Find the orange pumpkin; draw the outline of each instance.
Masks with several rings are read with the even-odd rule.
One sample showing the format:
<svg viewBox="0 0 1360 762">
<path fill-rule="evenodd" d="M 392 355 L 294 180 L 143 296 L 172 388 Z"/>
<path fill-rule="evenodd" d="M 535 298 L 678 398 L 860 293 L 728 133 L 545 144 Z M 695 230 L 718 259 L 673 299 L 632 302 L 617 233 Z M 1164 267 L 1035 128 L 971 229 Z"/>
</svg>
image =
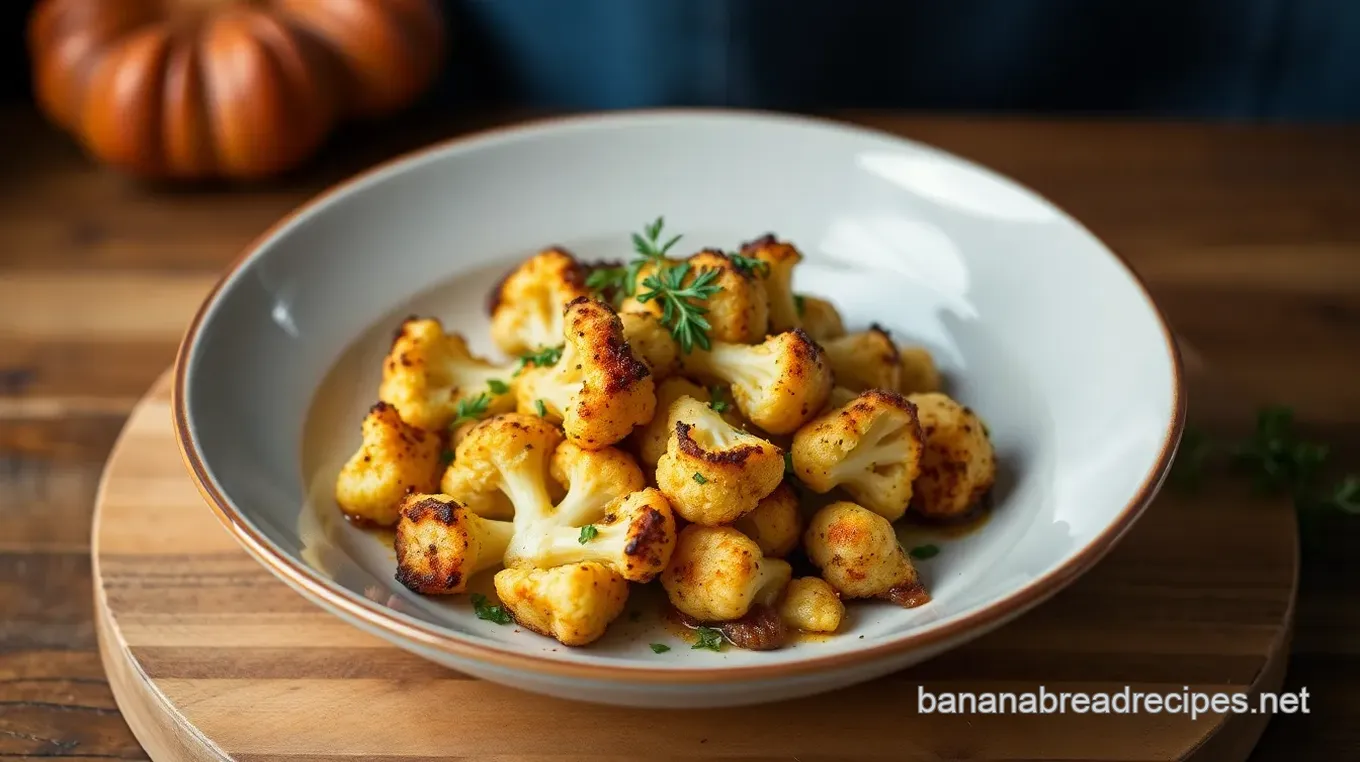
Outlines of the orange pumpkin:
<svg viewBox="0 0 1360 762">
<path fill-rule="evenodd" d="M 342 116 L 382 116 L 410 104 L 432 83 L 444 55 L 444 28 L 438 0 L 40 0 L 28 28 L 35 92 L 43 110 L 101 161 L 139 175 L 180 179 L 207 178 L 255 179 L 277 174 L 309 159 Z"/>
</svg>

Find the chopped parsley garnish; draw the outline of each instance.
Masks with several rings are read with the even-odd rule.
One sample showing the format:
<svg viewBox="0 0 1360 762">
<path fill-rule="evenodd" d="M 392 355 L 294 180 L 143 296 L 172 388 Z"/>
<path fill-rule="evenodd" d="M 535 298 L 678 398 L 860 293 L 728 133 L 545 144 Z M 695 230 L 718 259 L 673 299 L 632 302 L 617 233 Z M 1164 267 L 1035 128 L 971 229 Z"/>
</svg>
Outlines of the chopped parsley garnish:
<svg viewBox="0 0 1360 762">
<path fill-rule="evenodd" d="M 524 354 L 518 360 L 514 374 L 517 375 L 530 364 L 536 367 L 550 367 L 558 362 L 563 352 L 564 346 L 558 346 L 544 348 L 534 352 Z"/>
<path fill-rule="evenodd" d="M 938 545 L 930 544 L 914 547 L 909 551 L 909 555 L 913 558 L 923 560 L 931 558 L 935 556 L 941 551 Z"/>
<path fill-rule="evenodd" d="M 598 536 L 598 529 L 592 524 L 580 527 L 578 539 L 579 544 L 586 544 Z"/>
<path fill-rule="evenodd" d="M 723 387 L 719 386 L 714 386 L 709 389 L 711 400 L 710 405 L 711 409 L 720 414 L 729 410 L 729 404 L 725 398 L 725 393 Z"/>
<path fill-rule="evenodd" d="M 664 644 L 656 643 L 651 643 L 650 647 L 653 652 L 657 654 L 663 653 L 671 650 L 670 647 Z"/>
<path fill-rule="evenodd" d="M 729 259 L 738 270 L 748 274 L 758 274 L 762 276 L 768 275 L 769 271 L 769 264 L 766 262 L 756 257 L 749 257 L 736 252 L 728 255 Z"/>
<path fill-rule="evenodd" d="M 535 399 L 534 404 L 535 408 L 539 416 L 545 418 L 547 417 L 547 412 L 545 404 L 542 399 Z"/>
<path fill-rule="evenodd" d="M 692 645 L 691 650 L 705 649 L 715 651 L 722 651 L 723 639 L 720 631 L 716 629 L 707 627 L 699 627 L 696 631 L 698 639 L 696 643 Z"/>
<path fill-rule="evenodd" d="M 508 393 L 509 389 L 509 385 L 498 379 L 490 379 L 488 382 L 488 387 L 493 394 L 500 395 Z"/>
<path fill-rule="evenodd" d="M 696 483 L 701 484 L 706 484 L 708 480 L 701 474 L 696 471 L 693 475 L 693 479 Z"/>
<path fill-rule="evenodd" d="M 793 462 L 793 457 L 791 451 L 786 451 L 784 454 L 784 470 L 786 475 L 791 475 L 795 473 Z"/>
<path fill-rule="evenodd" d="M 508 611 L 501 605 L 491 605 L 486 597 L 481 594 L 472 594 L 471 601 L 477 618 L 503 625 L 511 624 L 514 620 Z"/>
<path fill-rule="evenodd" d="M 484 392 L 471 399 L 458 400 L 455 409 L 455 418 L 448 427 L 454 429 L 466 422 L 478 420 L 487 413 L 492 398 Z"/>
</svg>

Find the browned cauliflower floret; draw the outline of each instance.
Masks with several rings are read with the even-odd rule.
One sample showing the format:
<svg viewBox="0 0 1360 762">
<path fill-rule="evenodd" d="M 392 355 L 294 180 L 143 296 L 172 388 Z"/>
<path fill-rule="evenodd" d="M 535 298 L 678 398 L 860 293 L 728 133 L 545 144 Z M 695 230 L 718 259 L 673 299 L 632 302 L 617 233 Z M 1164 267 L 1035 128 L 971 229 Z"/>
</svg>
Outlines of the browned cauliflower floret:
<svg viewBox="0 0 1360 762">
<path fill-rule="evenodd" d="M 539 634 L 554 638 L 568 646 L 585 646 L 604 635 L 609 624 L 623 612 L 628 596 L 628 581 L 602 563 L 586 562 L 546 569 L 525 567 L 504 569 L 496 574 L 494 580 L 497 596 L 519 625 Z"/>
<path fill-rule="evenodd" d="M 767 234 L 759 238 L 743 244 L 740 251 L 741 255 L 759 260 L 765 265 L 761 269 L 769 304 L 768 332 L 779 333 L 803 327 L 792 287 L 793 272 L 796 266 L 804 257 L 792 244 L 780 241 L 772 234 Z M 764 332 L 761 336 L 753 337 L 748 343 L 759 341 Z"/>
<path fill-rule="evenodd" d="M 733 427 L 706 404 L 691 397 L 681 397 L 672 404 L 668 417 L 675 424 L 665 453 L 657 463 L 656 483 L 670 500 L 673 507 L 683 518 L 694 523 L 712 526 L 729 523 L 755 508 L 759 501 L 774 490 L 783 478 L 784 464 L 782 451 L 767 441 Z"/>
<path fill-rule="evenodd" d="M 758 543 L 765 557 L 784 558 L 796 548 L 801 537 L 802 523 L 797 495 L 786 481 L 758 502 L 756 508 L 740 517 L 731 525 Z"/>
<path fill-rule="evenodd" d="M 876 513 L 853 503 L 839 501 L 825 506 L 812 517 L 804 537 L 804 546 L 809 560 L 821 570 L 823 578 L 845 598 L 883 598 L 908 608 L 922 605 L 930 600 L 907 554 L 900 545 L 889 521 Z"/>
<path fill-rule="evenodd" d="M 826 300 L 811 296 L 799 295 L 795 300 L 799 307 L 802 327 L 814 340 L 820 343 L 843 336 L 846 333 L 841 316 L 832 303 Z"/>
<path fill-rule="evenodd" d="M 374 404 L 361 424 L 362 440 L 360 447 L 342 467 L 337 477 L 334 495 L 341 510 L 351 518 L 380 526 L 391 526 L 398 521 L 402 499 L 408 494 L 434 492 L 439 478 L 440 458 L 443 446 L 440 437 L 403 421 L 396 408 L 384 402 Z"/>
<path fill-rule="evenodd" d="M 762 344 L 746 345 L 714 342 L 710 351 L 697 349 L 681 359 L 686 372 L 718 380 L 730 385 L 732 397 L 741 413 L 756 426 L 774 435 L 791 433 L 821 410 L 833 386 L 832 372 L 819 347 L 801 328 L 769 337 Z"/>
<path fill-rule="evenodd" d="M 802 577 L 790 581 L 778 606 L 780 616 L 787 626 L 807 632 L 832 633 L 839 629 L 846 608 L 834 588 L 820 577 Z"/>
<path fill-rule="evenodd" d="M 891 521 L 895 521 L 905 513 L 913 495 L 913 483 L 921 472 L 923 439 L 915 405 L 895 392 L 871 388 L 844 406 L 827 412 L 799 430 L 793 441 L 792 460 L 796 475 L 810 489 L 823 494 L 838 486 L 842 488 L 860 503 Z"/>
<path fill-rule="evenodd" d="M 681 284 L 688 287 L 707 269 L 717 273 L 709 283 L 719 289 L 704 300 L 691 299 L 690 303 L 708 311 L 702 316 L 711 327 L 706 333 L 711 341 L 738 343 L 753 343 L 764 338 L 768 321 L 768 299 L 763 278 L 757 273 L 740 268 L 724 253 L 714 250 L 704 250 L 684 260 L 665 260 L 664 268 L 682 268 Z M 646 283 L 649 278 L 656 277 L 657 267 L 652 261 L 639 268 L 634 294 L 622 301 L 621 312 L 648 312 L 660 318 L 665 308 L 659 299 L 643 299 L 653 289 Z"/>
<path fill-rule="evenodd" d="M 400 520 L 397 525 L 394 545 L 397 561 L 396 580 L 413 591 L 424 594 L 454 594 L 464 592 L 469 579 L 478 572 L 499 565 L 513 534 L 512 525 L 506 522 L 482 519 L 447 495 L 412 494 L 403 501 Z"/>
<path fill-rule="evenodd" d="M 873 326 L 870 330 L 847 334 L 841 337 L 820 342 L 837 385 L 857 392 L 869 389 L 898 390 L 900 371 L 898 351 L 889 334 L 878 326 Z"/>
<path fill-rule="evenodd" d="M 619 442 L 637 426 L 652 419 L 655 407 L 654 383 L 649 367 L 633 355 L 624 337 L 622 321 L 606 303 L 582 297 L 570 303 L 565 311 L 564 346 L 560 359 L 550 367 L 529 367 L 521 372 L 518 387 L 518 411 L 523 414 L 545 414 L 550 421 L 561 422 L 568 439 L 586 448 L 597 449 Z"/>
<path fill-rule="evenodd" d="M 968 513 L 993 486 L 997 474 L 994 450 L 984 425 L 973 411 L 942 393 L 912 394 L 907 398 L 916 406 L 924 438 L 919 477 L 916 481 L 912 504 L 913 510 L 925 516 L 938 519 L 953 518 Z"/>
<path fill-rule="evenodd" d="M 555 482 L 565 486 L 567 490 L 554 509 L 554 521 L 560 525 L 579 526 L 600 520 L 605 514 L 605 506 L 646 487 L 646 479 L 641 469 L 631 456 L 618 448 L 608 447 L 597 450 L 587 450 L 567 440 L 557 447 L 551 461 L 550 474 Z"/>
<path fill-rule="evenodd" d="M 774 605 L 791 577 L 791 567 L 783 560 L 763 557 L 758 544 L 733 528 L 689 525 L 681 532 L 669 565 L 661 576 L 661 582 L 673 606 L 680 612 L 701 622 L 715 622 L 741 619 L 755 604 Z"/>
<path fill-rule="evenodd" d="M 379 399 L 396 407 L 407 423 L 432 431 L 444 429 L 456 417 L 458 403 L 486 395 L 488 412 L 503 412 L 514 408 L 512 368 L 498 366 L 471 354 L 463 337 L 458 334 L 446 334 L 437 319 L 411 317 L 404 321 L 383 364 L 382 379 L 379 388 Z"/>
<path fill-rule="evenodd" d="M 712 399 L 707 389 L 683 377 L 675 376 L 666 379 L 657 385 L 655 413 L 651 421 L 634 431 L 633 437 L 640 461 L 644 464 L 654 468 L 666 450 L 670 437 L 674 430 L 674 424 L 669 415 L 670 407 L 675 400 L 687 396 L 708 403 Z"/>
<path fill-rule="evenodd" d="M 507 413 L 486 419 L 468 431 L 443 478 L 442 486 L 450 496 L 464 504 L 488 504 L 495 492 L 502 492 L 510 504 L 516 529 L 550 515 L 553 509 L 549 470 L 550 459 L 562 439 L 562 434 L 555 426 L 536 416 Z"/>
<path fill-rule="evenodd" d="M 656 315 L 649 312 L 619 312 L 623 328 L 624 336 L 634 356 L 646 363 L 651 370 L 654 380 L 658 382 L 670 376 L 678 367 L 678 347 L 675 340 Z"/>
<path fill-rule="evenodd" d="M 567 304 L 580 297 L 590 296 L 585 284 L 585 268 L 569 252 L 552 247 L 543 251 L 524 262 L 500 283 L 494 296 L 491 317 L 491 337 L 498 347 L 508 355 L 520 355 L 561 344 L 563 332 L 563 312 Z"/>
<path fill-rule="evenodd" d="M 941 377 L 929 351 L 919 346 L 899 346 L 900 371 L 897 390 L 906 395 L 941 391 Z"/>
<path fill-rule="evenodd" d="M 615 500 L 604 507 L 602 518 L 580 527 L 569 524 L 549 527 L 533 532 L 529 542 L 521 544 L 517 563 L 546 568 L 589 561 L 603 564 L 630 581 L 644 583 L 651 581 L 667 566 L 676 542 L 676 522 L 670 505 L 662 493 L 652 488 L 646 488 Z"/>
</svg>

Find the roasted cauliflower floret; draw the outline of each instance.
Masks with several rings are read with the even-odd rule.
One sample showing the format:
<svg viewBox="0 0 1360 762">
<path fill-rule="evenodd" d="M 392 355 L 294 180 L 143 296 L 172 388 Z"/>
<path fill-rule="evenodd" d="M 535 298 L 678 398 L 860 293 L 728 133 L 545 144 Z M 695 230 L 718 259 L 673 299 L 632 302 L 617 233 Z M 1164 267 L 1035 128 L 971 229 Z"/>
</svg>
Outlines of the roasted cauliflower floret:
<svg viewBox="0 0 1360 762">
<path fill-rule="evenodd" d="M 791 567 L 783 560 L 763 557 L 758 544 L 733 528 L 689 525 L 681 532 L 669 565 L 661 576 L 661 582 L 673 606 L 682 613 L 700 622 L 716 622 L 740 619 L 756 604 L 774 605 L 791 577 Z"/>
<path fill-rule="evenodd" d="M 889 521 L 877 513 L 850 502 L 839 501 L 825 506 L 812 517 L 804 536 L 804 546 L 809 560 L 820 569 L 824 580 L 846 598 L 882 598 L 908 608 L 922 605 L 930 600 L 908 556 L 899 543 Z"/>
<path fill-rule="evenodd" d="M 517 536 L 521 529 L 551 516 L 554 507 L 550 485 L 550 459 L 563 436 L 555 426 L 536 416 L 507 413 L 486 419 L 467 432 L 442 480 L 443 487 L 457 488 L 446 493 L 465 505 L 474 502 L 484 505 L 492 501 L 491 494 L 502 492 L 510 504 Z"/>
<path fill-rule="evenodd" d="M 899 385 L 900 370 L 898 349 L 887 332 L 876 325 L 865 331 L 847 334 L 841 337 L 820 342 L 837 385 L 857 392 L 869 389 L 883 389 L 896 392 Z"/>
<path fill-rule="evenodd" d="M 983 423 L 972 410 L 942 393 L 911 394 L 908 398 L 916 407 L 923 435 L 924 446 L 911 509 L 924 516 L 939 519 L 953 518 L 968 513 L 993 486 L 996 476 L 996 465 L 993 447 Z"/>
<path fill-rule="evenodd" d="M 679 514 L 688 521 L 711 526 L 730 523 L 755 508 L 760 500 L 774 491 L 784 477 L 783 453 L 771 443 L 733 427 L 705 403 L 688 396 L 677 399 L 671 406 L 668 418 L 675 423 L 665 452 L 658 462 L 656 473 L 657 484 Z"/>
<path fill-rule="evenodd" d="M 920 346 L 899 346 L 898 350 L 900 370 L 897 390 L 905 395 L 937 392 L 941 391 L 941 376 L 929 351 Z"/>
<path fill-rule="evenodd" d="M 629 581 L 643 583 L 651 581 L 667 566 L 676 542 L 676 522 L 670 505 L 662 493 L 652 488 L 646 488 L 616 500 L 604 507 L 602 518 L 581 527 L 571 525 L 559 526 L 535 535 L 526 546 L 520 561 L 540 567 L 553 567 L 588 561 L 602 563 Z"/>
<path fill-rule="evenodd" d="M 392 404 L 379 402 L 372 406 L 361 424 L 362 444 L 340 470 L 335 485 L 334 496 L 341 510 L 351 518 L 380 526 L 391 526 L 398 521 L 402 499 L 408 494 L 433 492 L 438 482 L 443 445 L 439 436 L 406 423 Z"/>
<path fill-rule="evenodd" d="M 804 257 L 792 244 L 780 241 L 772 234 L 767 234 L 742 245 L 740 252 L 744 256 L 754 258 L 764 263 L 762 272 L 769 305 L 769 333 L 778 333 L 803 327 L 792 287 L 793 272 L 796 266 Z M 757 336 L 746 343 L 758 342 L 761 337 Z"/>
<path fill-rule="evenodd" d="M 916 406 L 895 392 L 872 388 L 862 393 L 849 403 L 819 416 L 794 434 L 792 460 L 795 474 L 810 489 L 824 494 L 839 485 L 860 503 L 893 522 L 905 513 L 913 495 L 913 483 L 921 472 L 923 439 Z"/>
<path fill-rule="evenodd" d="M 506 522 L 482 519 L 447 495 L 412 494 L 403 501 L 394 544 L 397 561 L 396 580 L 409 589 L 422 594 L 452 594 L 464 592 L 468 581 L 474 574 L 500 564 L 513 533 L 513 526 Z"/>
<path fill-rule="evenodd" d="M 649 422 L 655 410 L 655 391 L 650 369 L 632 353 L 624 337 L 622 321 L 606 303 L 587 298 L 580 298 L 570 303 L 565 311 L 564 346 L 559 360 L 548 368 L 529 367 L 521 372 L 518 387 L 518 411 L 523 414 L 545 414 L 549 421 L 561 423 L 568 439 L 586 448 L 597 449 L 621 441 L 635 426 Z"/>
<path fill-rule="evenodd" d="M 510 411 L 514 406 L 512 368 L 497 366 L 471 353 L 464 338 L 456 333 L 446 334 L 439 320 L 413 317 L 404 321 L 383 364 L 382 378 L 379 388 L 379 399 L 396 407 L 407 423 L 432 431 L 444 429 L 456 418 L 458 402 L 472 400 L 484 393 L 488 399 L 487 411 L 492 413 Z"/>
<path fill-rule="evenodd" d="M 586 562 L 546 569 L 530 568 L 506 568 L 497 573 L 494 580 L 497 596 L 519 625 L 539 634 L 553 638 L 568 646 L 585 646 L 604 635 L 608 626 L 624 609 L 628 595 L 628 581 L 602 563 Z"/>
<path fill-rule="evenodd" d="M 802 577 L 790 581 L 778 606 L 780 616 L 788 627 L 808 632 L 833 633 L 839 628 L 845 613 L 845 607 L 835 589 L 823 579 L 816 577 Z"/>
<path fill-rule="evenodd" d="M 784 558 L 797 547 L 802 531 L 802 518 L 800 514 L 798 496 L 786 482 L 779 485 L 773 492 L 761 499 L 754 509 L 738 518 L 731 526 L 757 542 L 765 557 Z"/>
<path fill-rule="evenodd" d="M 670 376 L 678 367 L 678 347 L 676 341 L 656 315 L 649 312 L 620 312 L 619 316 L 623 326 L 624 337 L 634 355 L 648 365 L 652 372 L 654 381 L 658 382 Z"/>
<path fill-rule="evenodd" d="M 846 333 L 841 316 L 832 303 L 826 300 L 812 296 L 800 295 L 794 298 L 800 309 L 802 327 L 814 340 L 820 343 L 842 336 Z"/>
<path fill-rule="evenodd" d="M 719 289 L 704 300 L 689 299 L 690 304 L 705 310 L 703 317 L 711 327 L 707 332 L 709 340 L 742 344 L 760 341 L 765 335 L 768 322 L 768 300 L 764 280 L 759 273 L 739 268 L 728 255 L 716 250 L 704 250 L 684 260 L 666 260 L 663 266 L 667 268 L 682 268 L 678 276 L 682 286 L 689 286 L 706 271 L 715 271 L 708 284 Z M 622 302 L 621 312 L 647 312 L 661 318 L 665 307 L 659 299 L 642 300 L 651 289 L 646 282 L 650 277 L 657 277 L 657 266 L 650 262 L 640 268 L 633 295 Z"/>
<path fill-rule="evenodd" d="M 666 379 L 657 385 L 655 413 L 651 421 L 635 430 L 633 437 L 640 461 L 644 464 L 654 468 L 666 450 L 670 437 L 674 430 L 674 423 L 670 418 L 669 412 L 672 404 L 679 398 L 688 396 L 706 403 L 710 403 L 711 397 L 707 389 L 683 377 L 675 376 Z"/>
<path fill-rule="evenodd" d="M 556 448 L 551 461 L 550 474 L 555 482 L 568 488 L 566 493 L 557 504 L 553 516 L 555 523 L 562 525 L 579 526 L 600 520 L 605 514 L 605 508 L 611 503 L 646 487 L 646 479 L 641 469 L 631 456 L 618 448 L 608 447 L 597 450 L 587 450 L 567 440 Z"/>
<path fill-rule="evenodd" d="M 494 295 L 491 313 L 491 337 L 498 347 L 508 355 L 520 355 L 560 344 L 563 333 L 563 312 L 567 304 L 580 297 L 590 296 L 586 284 L 586 268 L 569 253 L 559 248 L 549 248 L 526 260 L 500 283 Z"/>
<path fill-rule="evenodd" d="M 686 372 L 718 380 L 730 385 L 732 397 L 743 416 L 764 431 L 777 435 L 791 433 L 819 412 L 833 387 L 832 371 L 819 346 L 800 328 L 769 337 L 762 344 L 746 345 L 714 342 L 710 351 L 696 350 L 681 359 Z"/>
</svg>

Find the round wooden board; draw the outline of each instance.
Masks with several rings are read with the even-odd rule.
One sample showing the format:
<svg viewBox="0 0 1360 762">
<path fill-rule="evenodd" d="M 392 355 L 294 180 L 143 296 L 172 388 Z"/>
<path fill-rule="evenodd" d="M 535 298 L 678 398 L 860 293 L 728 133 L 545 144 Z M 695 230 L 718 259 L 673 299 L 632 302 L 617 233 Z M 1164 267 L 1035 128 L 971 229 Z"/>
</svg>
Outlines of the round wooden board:
<svg viewBox="0 0 1360 762">
<path fill-rule="evenodd" d="M 739 757 L 745 760 L 1245 760 L 1270 716 L 1263 713 L 1189 715 L 1158 713 L 939 714 L 918 712 L 918 692 L 1108 693 L 1273 692 L 1282 685 L 1289 645 L 1297 569 L 1297 536 L 1291 510 L 1219 485 L 1193 500 L 1165 493 L 1107 559 L 1056 598 L 1005 628 L 903 673 L 830 695 L 744 709 L 671 711 L 617 709 L 539 697 L 453 673 L 360 632 L 302 599 L 245 555 L 204 504 L 182 465 L 171 428 L 167 378 L 161 380 L 132 415 L 108 463 L 95 511 L 93 549 L 96 616 L 103 660 L 118 703 L 136 735 L 153 759 L 270 761 L 482 759 L 517 760 L 695 760 Z"/>
</svg>

